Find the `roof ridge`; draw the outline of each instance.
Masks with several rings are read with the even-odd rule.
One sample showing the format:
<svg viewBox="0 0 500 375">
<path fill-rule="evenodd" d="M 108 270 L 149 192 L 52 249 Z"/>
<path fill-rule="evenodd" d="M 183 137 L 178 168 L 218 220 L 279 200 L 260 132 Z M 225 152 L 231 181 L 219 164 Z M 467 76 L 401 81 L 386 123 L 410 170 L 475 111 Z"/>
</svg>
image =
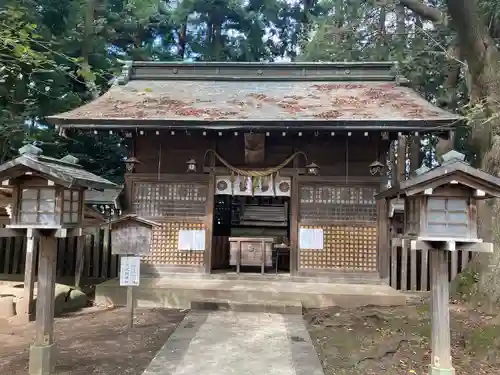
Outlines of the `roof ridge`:
<svg viewBox="0 0 500 375">
<path fill-rule="evenodd" d="M 190 62 L 134 61 L 125 61 L 120 75 L 114 82 L 122 86 L 133 80 L 225 80 L 246 79 L 259 81 L 276 80 L 284 81 L 288 80 L 297 81 L 307 80 L 352 81 L 373 81 L 379 79 L 383 81 L 392 81 L 403 84 L 407 81 L 399 74 L 398 64 L 392 61 L 344 62 L 329 62 L 325 63 L 313 62 L 278 62 L 274 63 L 264 62 Z"/>
</svg>

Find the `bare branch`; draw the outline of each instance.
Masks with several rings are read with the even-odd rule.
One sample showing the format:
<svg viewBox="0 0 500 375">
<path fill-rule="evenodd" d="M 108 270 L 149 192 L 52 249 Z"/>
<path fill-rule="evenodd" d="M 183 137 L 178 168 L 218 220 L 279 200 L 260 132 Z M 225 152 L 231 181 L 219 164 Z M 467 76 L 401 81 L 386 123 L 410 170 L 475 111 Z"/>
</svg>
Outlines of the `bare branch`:
<svg viewBox="0 0 500 375">
<path fill-rule="evenodd" d="M 435 8 L 427 6 L 420 0 L 399 0 L 399 4 L 403 5 L 412 11 L 423 19 L 430 21 L 434 23 L 445 23 L 446 19 L 445 15 L 439 10 Z"/>
</svg>

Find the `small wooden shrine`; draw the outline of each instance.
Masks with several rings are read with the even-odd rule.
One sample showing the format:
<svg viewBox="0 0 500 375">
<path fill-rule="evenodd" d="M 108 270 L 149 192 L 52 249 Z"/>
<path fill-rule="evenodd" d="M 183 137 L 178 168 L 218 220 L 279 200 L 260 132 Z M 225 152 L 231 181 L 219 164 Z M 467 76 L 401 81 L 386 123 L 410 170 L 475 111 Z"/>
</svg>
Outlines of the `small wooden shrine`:
<svg viewBox="0 0 500 375">
<path fill-rule="evenodd" d="M 294 275 L 318 275 L 345 274 L 387 278 L 382 254 L 388 251 L 387 242 L 381 237 L 387 228 L 387 212 L 376 204 L 374 195 L 387 185 L 386 155 L 392 142 L 400 136 L 416 137 L 440 129 L 444 134 L 460 122 L 460 118 L 430 104 L 413 91 L 392 62 L 332 63 L 222 63 L 218 62 L 188 63 L 131 62 L 125 66 L 122 74 L 108 92 L 85 106 L 48 118 L 64 132 L 80 129 L 120 133 L 128 142 L 129 156 L 126 162 L 126 206 L 123 211 L 160 223 L 154 231 L 151 252 L 143 257 L 144 269 L 156 275 L 172 272 L 235 272 L 238 258 L 254 268 L 240 263 L 242 271 L 267 272 L 288 272 Z M 241 244 L 241 250 L 235 250 L 235 243 Z"/>
</svg>

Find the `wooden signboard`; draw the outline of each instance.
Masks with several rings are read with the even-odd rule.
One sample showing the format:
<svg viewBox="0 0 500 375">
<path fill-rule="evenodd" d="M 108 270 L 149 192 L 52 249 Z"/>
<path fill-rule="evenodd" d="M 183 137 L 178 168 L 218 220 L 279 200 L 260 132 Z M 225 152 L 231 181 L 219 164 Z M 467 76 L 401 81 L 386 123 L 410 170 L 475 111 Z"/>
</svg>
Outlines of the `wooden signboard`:
<svg viewBox="0 0 500 375">
<path fill-rule="evenodd" d="M 111 240 L 112 254 L 119 255 L 146 255 L 150 253 L 152 238 L 152 229 L 159 224 L 139 217 L 135 215 L 127 215 L 108 223 L 107 223 L 111 228 Z"/>
</svg>

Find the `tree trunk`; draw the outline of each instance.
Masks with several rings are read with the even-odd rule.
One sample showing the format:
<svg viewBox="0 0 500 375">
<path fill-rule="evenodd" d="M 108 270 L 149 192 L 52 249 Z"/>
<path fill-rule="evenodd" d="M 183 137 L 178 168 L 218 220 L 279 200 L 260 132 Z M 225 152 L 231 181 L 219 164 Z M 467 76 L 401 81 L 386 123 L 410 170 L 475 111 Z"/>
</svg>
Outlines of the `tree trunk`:
<svg viewBox="0 0 500 375">
<path fill-rule="evenodd" d="M 475 152 L 476 157 L 473 163 L 486 171 L 498 176 L 500 172 L 500 136 L 492 136 L 494 130 L 500 127 L 500 120 L 495 118 L 500 97 L 500 55 L 479 12 L 477 0 L 446 0 L 447 9 L 453 23 L 456 27 L 459 42 L 460 54 L 466 60 L 468 79 L 469 98 L 472 105 L 480 104 L 482 108 L 475 111 L 475 115 L 471 123 L 471 133 L 470 146 Z M 481 204 L 478 208 L 480 235 L 486 241 L 493 241 L 495 249 L 493 254 L 477 256 L 477 264 L 480 275 L 478 285 L 478 291 L 486 296 L 491 304 L 497 304 L 500 300 L 500 251 L 498 247 L 500 243 L 500 226 L 496 218 L 500 217 L 500 200 Z M 404 5 L 424 19 L 443 24 L 445 18 L 438 9 L 427 6 L 419 0 L 400 0 L 400 4 Z"/>
<path fill-rule="evenodd" d="M 186 42 L 187 30 L 188 20 L 188 16 L 186 16 L 185 21 L 182 25 L 179 32 L 179 44 L 178 55 L 182 61 L 185 57 Z"/>
</svg>

